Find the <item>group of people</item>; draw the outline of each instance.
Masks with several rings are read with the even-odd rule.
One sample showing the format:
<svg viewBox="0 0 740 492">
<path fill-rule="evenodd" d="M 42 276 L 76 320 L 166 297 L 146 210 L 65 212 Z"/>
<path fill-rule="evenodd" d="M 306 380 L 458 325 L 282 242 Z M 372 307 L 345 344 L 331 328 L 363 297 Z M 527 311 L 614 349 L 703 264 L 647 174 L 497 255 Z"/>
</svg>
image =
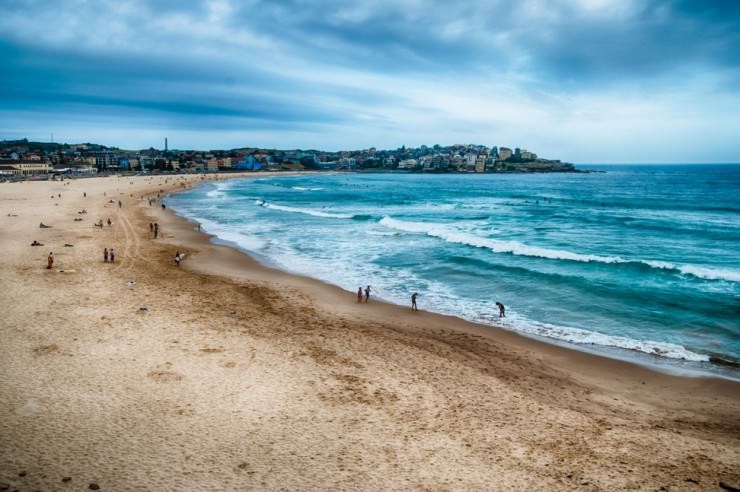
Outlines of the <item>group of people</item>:
<svg viewBox="0 0 740 492">
<path fill-rule="evenodd" d="M 357 296 L 357 303 L 366 303 L 368 302 L 370 297 L 371 287 L 369 284 L 364 290 L 364 297 L 363 294 L 363 290 L 362 286 L 358 287 Z"/>
<path fill-rule="evenodd" d="M 360 285 L 357 291 L 357 303 L 367 303 L 370 297 L 371 286 L 369 285 L 363 289 Z M 411 307 L 412 311 L 419 311 L 417 303 L 417 299 L 419 295 L 418 292 L 414 292 L 411 296 Z M 500 301 L 495 303 L 499 311 L 499 318 L 505 317 L 505 307 Z"/>
<path fill-rule="evenodd" d="M 158 223 L 151 223 L 149 224 L 150 232 L 156 240 L 157 239 L 159 232 L 159 227 Z"/>
<path fill-rule="evenodd" d="M 115 251 L 112 247 L 109 251 L 108 248 L 104 248 L 104 262 L 106 263 L 111 262 L 109 263 L 114 263 L 115 261 Z"/>
</svg>

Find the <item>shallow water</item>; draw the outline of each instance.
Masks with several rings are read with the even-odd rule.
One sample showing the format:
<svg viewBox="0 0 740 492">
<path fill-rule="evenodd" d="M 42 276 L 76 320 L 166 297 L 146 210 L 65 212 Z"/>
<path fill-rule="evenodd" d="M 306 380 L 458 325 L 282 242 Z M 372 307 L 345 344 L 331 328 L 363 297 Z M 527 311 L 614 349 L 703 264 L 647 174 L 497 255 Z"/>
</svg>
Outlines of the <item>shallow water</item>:
<svg viewBox="0 0 740 492">
<path fill-rule="evenodd" d="M 350 174 L 270 177 L 210 183 L 167 199 L 180 214 L 202 223 L 203 229 L 287 270 L 313 276 L 355 292 L 360 285 L 372 284 L 374 296 L 408 305 L 411 293 L 419 292 L 419 307 L 484 323 L 498 322 L 496 300 L 508 307 L 503 324 L 512 330 L 673 368 L 718 372 L 737 378 L 740 355 L 740 165 L 707 165 L 703 166 L 579 166 L 607 172 L 587 174 L 490 175 Z"/>
</svg>

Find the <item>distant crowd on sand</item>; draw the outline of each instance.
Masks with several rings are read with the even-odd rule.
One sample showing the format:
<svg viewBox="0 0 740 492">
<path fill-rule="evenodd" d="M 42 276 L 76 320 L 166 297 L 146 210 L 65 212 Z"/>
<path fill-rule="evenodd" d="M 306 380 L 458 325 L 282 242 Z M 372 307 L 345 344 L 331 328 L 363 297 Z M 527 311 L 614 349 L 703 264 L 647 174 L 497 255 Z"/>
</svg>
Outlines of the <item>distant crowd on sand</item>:
<svg viewBox="0 0 740 492">
<path fill-rule="evenodd" d="M 357 294 L 357 303 L 368 303 L 370 298 L 372 289 L 371 284 L 364 287 L 358 287 Z M 115 263 L 116 253 L 114 248 L 105 247 L 103 251 L 103 259 L 104 263 Z M 151 206 L 158 202 L 161 206 L 162 210 L 166 210 L 166 205 L 161 199 L 161 193 L 165 191 L 161 188 L 155 197 L 147 197 L 148 206 Z M 149 223 L 149 230 L 150 236 L 157 240 L 160 235 L 160 227 L 157 222 Z M 419 311 L 417 302 L 419 295 L 418 291 L 411 294 L 411 311 Z M 174 262 L 175 266 L 179 267 L 186 254 L 177 251 L 174 257 Z M 55 258 L 52 251 L 47 257 L 47 269 L 52 269 L 54 266 Z M 499 318 L 505 317 L 505 306 L 500 302 L 496 302 L 495 304 L 499 312 Z M 103 219 L 92 225 L 97 228 L 104 229 L 104 224 Z M 34 240 L 30 246 L 44 246 L 41 242 Z M 43 229 L 53 227 L 42 222 L 38 226 Z M 61 199 L 62 195 L 59 192 L 56 196 L 51 195 L 52 199 Z M 107 218 L 107 226 L 112 228 L 113 224 L 110 218 Z M 118 199 L 117 204 L 120 210 L 123 206 L 123 202 Z M 83 209 L 76 214 L 82 215 L 87 214 L 87 210 Z M 83 221 L 81 217 L 73 219 L 76 221 Z M 64 247 L 72 247 L 73 245 L 65 243 Z M 83 191 L 83 198 L 87 198 L 87 193 Z M 202 230 L 200 224 L 198 224 L 198 231 Z M 109 200 L 108 203 L 117 203 L 113 200 Z M 139 199 L 144 200 L 144 196 L 142 194 Z M 9 213 L 8 216 L 18 216 Z M 106 191 L 102 194 L 106 197 Z"/>
<path fill-rule="evenodd" d="M 115 248 L 106 246 L 103 251 L 103 259 L 104 263 L 115 263 L 116 259 L 116 253 Z M 99 229 L 104 230 L 106 223 L 108 227 L 113 227 L 113 222 L 109 216 L 105 221 L 102 218 L 93 223 L 93 227 Z M 160 236 L 160 227 L 158 223 L 149 223 L 150 233 L 155 240 Z M 54 268 L 55 260 L 54 252 L 50 252 L 46 259 L 46 268 L 50 270 Z M 159 203 L 161 194 L 165 190 L 161 190 L 157 194 L 157 198 L 152 197 L 147 199 L 150 206 L 155 203 Z M 175 256 L 175 263 L 178 267 L 185 255 L 178 251 Z M 117 204 L 119 209 L 123 208 L 123 202 L 120 200 L 115 201 L 109 198 L 107 204 Z M 48 229 L 54 226 L 48 225 L 42 221 L 38 227 L 42 229 Z M 44 244 L 37 240 L 33 240 L 30 244 L 32 246 L 43 246 Z M 61 199 L 63 194 L 59 193 L 55 195 L 51 195 L 50 199 Z M 76 213 L 81 216 L 87 214 L 87 210 L 84 208 Z M 73 221 L 78 222 L 85 220 L 81 217 L 76 217 Z M 65 243 L 64 247 L 73 247 L 72 244 Z M 161 203 L 162 210 L 166 210 L 166 205 Z M 87 192 L 83 192 L 83 198 L 87 198 Z M 9 213 L 8 216 L 17 217 L 17 214 L 13 214 Z M 103 192 L 103 196 L 107 196 L 107 192 Z M 140 199 L 145 200 L 142 194 Z M 75 271 L 73 270 L 59 270 L 62 271 Z"/>
</svg>

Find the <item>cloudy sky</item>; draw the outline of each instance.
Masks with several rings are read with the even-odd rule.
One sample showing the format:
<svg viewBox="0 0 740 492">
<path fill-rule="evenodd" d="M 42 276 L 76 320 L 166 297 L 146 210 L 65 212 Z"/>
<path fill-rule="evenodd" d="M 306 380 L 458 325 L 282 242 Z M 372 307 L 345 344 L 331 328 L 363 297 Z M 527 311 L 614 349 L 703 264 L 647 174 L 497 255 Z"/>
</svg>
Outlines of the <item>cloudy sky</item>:
<svg viewBox="0 0 740 492">
<path fill-rule="evenodd" d="M 245 146 L 292 148 L 353 149 L 462 143 L 524 147 L 547 157 L 579 162 L 740 162 L 740 1 L 698 0 L 363 0 L 0 0 L 0 61 L 0 139 L 17 138 L 64 141 L 91 141 L 128 148 L 161 147 L 165 135 L 173 148 L 227 148 Z"/>
</svg>

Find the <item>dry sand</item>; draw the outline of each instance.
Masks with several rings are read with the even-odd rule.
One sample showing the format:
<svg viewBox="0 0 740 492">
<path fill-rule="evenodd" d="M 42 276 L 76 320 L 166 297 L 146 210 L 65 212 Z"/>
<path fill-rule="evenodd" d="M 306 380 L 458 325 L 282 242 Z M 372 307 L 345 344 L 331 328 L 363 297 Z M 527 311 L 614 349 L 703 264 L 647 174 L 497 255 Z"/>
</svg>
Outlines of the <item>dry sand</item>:
<svg viewBox="0 0 740 492">
<path fill-rule="evenodd" d="M 71 181 L 0 184 L 0 338 L 0 487 L 22 490 L 84 490 L 93 482 L 103 490 L 662 490 L 718 490 L 719 482 L 740 483 L 740 384 L 719 379 L 674 377 L 633 365 L 553 346 L 457 319 L 375 302 L 357 306 L 354 294 L 308 279 L 265 268 L 237 251 L 210 243 L 193 225 L 140 199 L 141 194 L 180 189 L 186 178 L 114 177 Z M 103 247 L 117 250 L 116 264 L 103 264 Z M 157 220 L 165 237 L 153 240 L 147 225 Z M 176 250 L 188 253 L 180 269 L 172 262 Z M 110 217 L 114 226 L 96 229 L 92 223 Z M 55 270 L 45 269 L 49 250 L 56 255 Z M 35 238 L 45 246 L 28 246 Z M 39 229 L 41 220 L 53 228 Z"/>
</svg>

